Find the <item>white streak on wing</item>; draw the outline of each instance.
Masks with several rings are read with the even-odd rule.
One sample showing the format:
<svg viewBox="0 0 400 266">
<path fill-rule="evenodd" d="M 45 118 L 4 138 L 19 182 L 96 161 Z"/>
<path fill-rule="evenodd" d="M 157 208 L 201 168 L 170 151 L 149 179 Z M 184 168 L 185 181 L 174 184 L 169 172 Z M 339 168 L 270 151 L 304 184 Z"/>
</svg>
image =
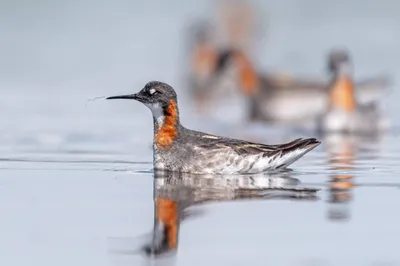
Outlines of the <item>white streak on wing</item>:
<svg viewBox="0 0 400 266">
<path fill-rule="evenodd" d="M 200 137 L 202 138 L 215 139 L 219 139 L 219 137 L 211 135 L 204 135 Z"/>
<path fill-rule="evenodd" d="M 240 160 L 240 156 L 237 154 L 233 152 L 230 152 L 229 157 L 229 159 L 225 161 L 225 164 L 221 170 L 224 174 L 234 174 L 239 172 L 242 167 L 242 162 L 241 160 L 238 164 L 237 161 Z M 233 161 L 232 162 L 232 163 L 229 162 Z"/>
<path fill-rule="evenodd" d="M 263 158 L 262 155 L 263 155 L 261 152 L 260 154 L 254 155 L 251 156 L 251 160 L 254 161 L 256 161 L 252 167 L 249 171 L 251 173 L 256 173 L 264 171 L 267 167 L 268 169 L 268 160 L 270 160 L 266 157 Z"/>
<path fill-rule="evenodd" d="M 162 108 L 158 103 L 153 103 L 155 104 L 145 104 L 151 111 L 153 116 L 157 121 L 160 126 L 163 124 L 164 120 L 164 116 Z"/>
<path fill-rule="evenodd" d="M 285 167 L 291 164 L 296 161 L 303 155 L 307 152 L 308 149 L 297 149 L 295 150 L 285 154 L 281 157 L 272 161 L 270 165 L 270 168 L 273 169 L 282 165 L 285 165 Z"/>
</svg>

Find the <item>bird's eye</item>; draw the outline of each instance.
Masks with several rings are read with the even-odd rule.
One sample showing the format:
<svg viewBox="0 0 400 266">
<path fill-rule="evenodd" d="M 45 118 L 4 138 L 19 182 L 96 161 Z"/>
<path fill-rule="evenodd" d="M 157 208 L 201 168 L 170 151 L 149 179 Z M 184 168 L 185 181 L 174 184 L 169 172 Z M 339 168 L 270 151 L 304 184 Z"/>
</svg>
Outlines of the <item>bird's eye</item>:
<svg viewBox="0 0 400 266">
<path fill-rule="evenodd" d="M 150 95 L 154 95 L 157 91 L 153 88 L 148 91 Z"/>
</svg>

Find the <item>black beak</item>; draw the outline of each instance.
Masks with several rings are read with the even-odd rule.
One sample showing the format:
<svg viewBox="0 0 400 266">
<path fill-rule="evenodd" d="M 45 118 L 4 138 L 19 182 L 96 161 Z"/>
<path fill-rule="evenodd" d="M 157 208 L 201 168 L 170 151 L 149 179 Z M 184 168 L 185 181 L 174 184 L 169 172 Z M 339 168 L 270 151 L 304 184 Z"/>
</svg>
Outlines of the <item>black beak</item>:
<svg viewBox="0 0 400 266">
<path fill-rule="evenodd" d="M 141 98 L 137 95 L 139 94 L 131 94 L 129 95 L 125 95 L 113 96 L 105 98 L 108 100 L 115 99 L 128 99 L 139 100 L 139 102 Z"/>
</svg>

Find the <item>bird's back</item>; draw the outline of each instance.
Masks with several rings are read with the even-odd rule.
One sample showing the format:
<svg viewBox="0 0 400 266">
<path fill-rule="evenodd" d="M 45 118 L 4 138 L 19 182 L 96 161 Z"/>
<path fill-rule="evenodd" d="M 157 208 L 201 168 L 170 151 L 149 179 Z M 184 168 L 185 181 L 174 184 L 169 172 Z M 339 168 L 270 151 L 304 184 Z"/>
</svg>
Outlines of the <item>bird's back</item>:
<svg viewBox="0 0 400 266">
<path fill-rule="evenodd" d="M 165 162 L 163 165 L 173 171 L 179 171 L 197 173 L 220 174 L 232 174 L 259 173 L 268 170 L 286 167 L 298 159 L 310 150 L 317 146 L 320 143 L 314 139 L 298 139 L 285 144 L 269 145 L 250 142 L 242 140 L 228 138 L 185 129 L 183 133 L 177 140 L 177 142 L 173 149 L 159 153 L 159 160 Z"/>
</svg>

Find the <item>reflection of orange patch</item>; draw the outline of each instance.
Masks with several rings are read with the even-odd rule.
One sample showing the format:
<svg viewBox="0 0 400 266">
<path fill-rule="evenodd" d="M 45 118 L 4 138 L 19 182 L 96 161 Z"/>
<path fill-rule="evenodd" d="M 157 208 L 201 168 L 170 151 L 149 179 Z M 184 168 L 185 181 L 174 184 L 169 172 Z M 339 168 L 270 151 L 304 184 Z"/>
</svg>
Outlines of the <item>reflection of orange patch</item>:
<svg viewBox="0 0 400 266">
<path fill-rule="evenodd" d="M 337 154 L 330 160 L 330 164 L 334 165 L 333 166 L 333 169 L 340 170 L 349 170 L 353 169 L 354 161 L 353 163 L 354 155 L 354 154 L 352 150 L 351 151 L 349 146 L 349 150 L 345 150 Z"/>
<path fill-rule="evenodd" d="M 255 94 L 258 88 L 259 84 L 259 82 L 257 74 L 250 62 L 243 53 L 236 53 L 236 58 L 241 70 L 240 77 L 241 83 L 244 93 L 248 95 L 252 95 Z"/>
<path fill-rule="evenodd" d="M 340 181 L 338 180 L 342 181 L 350 179 L 354 178 L 353 177 L 353 175 L 337 175 L 334 177 L 336 181 Z"/>
<path fill-rule="evenodd" d="M 156 211 L 157 219 L 161 221 L 163 221 L 162 222 L 166 228 L 168 233 L 168 244 L 170 248 L 176 248 L 177 246 L 177 237 L 178 233 L 177 229 L 178 221 L 178 207 L 176 202 L 166 199 L 160 198 L 162 199 L 157 199 L 156 206 Z"/>
<path fill-rule="evenodd" d="M 217 58 L 217 55 L 215 51 L 212 47 L 207 47 L 207 45 L 205 45 L 196 48 L 193 55 L 192 67 L 196 76 L 199 77 L 204 77 L 204 76 L 209 74 L 215 67 L 216 62 Z"/>
<path fill-rule="evenodd" d="M 334 86 L 331 91 L 330 96 L 330 103 L 334 106 L 342 109 L 346 111 L 350 111 L 354 110 L 356 106 L 356 102 L 354 93 L 353 82 L 348 78 L 344 78 L 344 77 L 339 79 L 332 85 Z"/>
<path fill-rule="evenodd" d="M 352 197 L 351 193 L 345 192 L 346 191 L 342 191 L 340 192 L 335 192 L 332 196 L 333 200 L 336 202 L 349 202 L 352 198 Z"/>
<path fill-rule="evenodd" d="M 341 152 L 342 153 L 337 154 L 337 158 L 331 160 L 331 164 L 335 165 L 337 166 L 333 169 L 340 170 L 352 170 L 353 168 L 353 161 L 354 155 L 352 150 L 350 149 L 346 149 Z M 354 176 L 352 175 L 347 175 L 343 174 L 345 175 L 337 175 L 333 176 L 333 179 L 329 186 L 332 189 L 341 190 L 345 190 L 352 189 L 355 185 L 352 181 L 352 180 Z"/>
<path fill-rule="evenodd" d="M 156 134 L 155 138 L 155 142 L 157 146 L 157 148 L 161 149 L 164 148 L 169 149 L 171 145 L 174 141 L 178 134 L 177 130 L 178 116 L 177 105 L 175 101 L 171 100 L 169 105 L 168 107 L 165 111 L 165 115 L 163 124 Z"/>
<path fill-rule="evenodd" d="M 335 189 L 342 189 L 340 190 L 346 189 L 350 189 L 354 187 L 355 186 L 353 182 L 339 181 L 339 180 L 348 179 L 352 178 L 352 176 L 335 176 L 335 179 L 338 179 L 337 181 L 333 182 L 330 184 L 330 188 Z"/>
</svg>

